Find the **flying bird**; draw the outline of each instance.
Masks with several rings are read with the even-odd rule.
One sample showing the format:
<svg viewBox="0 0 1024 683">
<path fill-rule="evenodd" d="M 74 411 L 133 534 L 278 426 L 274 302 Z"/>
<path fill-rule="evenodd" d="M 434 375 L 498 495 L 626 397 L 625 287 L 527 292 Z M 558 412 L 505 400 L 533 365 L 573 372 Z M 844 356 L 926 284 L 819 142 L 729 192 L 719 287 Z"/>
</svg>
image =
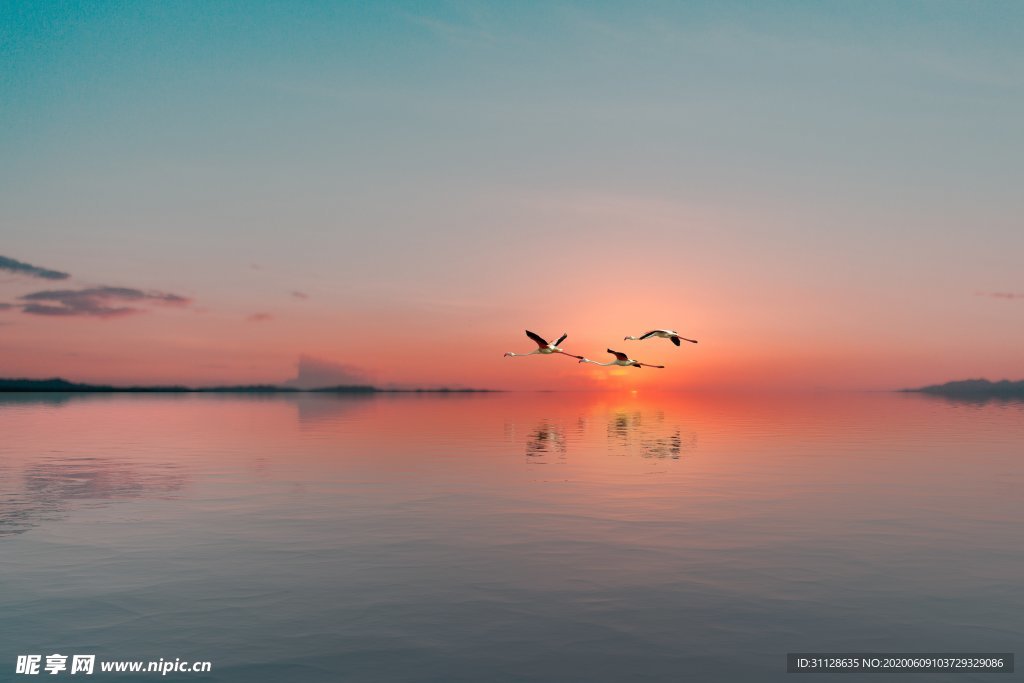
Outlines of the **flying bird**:
<svg viewBox="0 0 1024 683">
<path fill-rule="evenodd" d="M 558 346 L 567 338 L 566 332 L 556 341 L 552 343 L 547 342 L 545 339 L 533 332 L 526 330 L 526 335 L 538 345 L 538 348 L 528 353 L 522 353 L 506 352 L 503 356 L 508 357 L 526 356 L 538 354 L 548 355 L 557 353 L 580 359 L 583 357 L 567 353 Z"/>
<path fill-rule="evenodd" d="M 638 368 L 642 367 L 665 368 L 663 365 L 653 365 L 640 362 L 629 358 L 627 354 L 609 349 L 607 349 L 607 353 L 615 355 L 617 359 L 606 363 L 599 363 L 584 357 L 579 360 L 580 363 L 589 363 L 601 366 L 632 366 Z"/>
<path fill-rule="evenodd" d="M 680 340 L 697 344 L 697 340 L 682 337 L 679 333 L 673 330 L 661 329 L 657 329 L 647 332 L 639 337 L 631 336 L 625 337 L 624 340 L 644 340 L 653 337 L 657 337 L 670 339 L 677 347 L 680 346 Z"/>
</svg>

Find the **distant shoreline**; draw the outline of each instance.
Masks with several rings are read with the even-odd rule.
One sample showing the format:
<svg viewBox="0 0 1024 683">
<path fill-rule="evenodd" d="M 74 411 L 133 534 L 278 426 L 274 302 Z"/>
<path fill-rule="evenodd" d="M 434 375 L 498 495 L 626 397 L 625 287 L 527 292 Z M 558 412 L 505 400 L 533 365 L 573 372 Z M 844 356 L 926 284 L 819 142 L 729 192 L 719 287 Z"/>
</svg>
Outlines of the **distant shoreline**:
<svg viewBox="0 0 1024 683">
<path fill-rule="evenodd" d="M 947 382 L 943 384 L 900 390 L 901 392 L 930 394 L 949 398 L 976 399 L 1004 398 L 1009 399 L 1024 399 L 1024 380 L 1017 381 L 1003 380 L 993 382 L 986 379 L 971 379 Z"/>
<path fill-rule="evenodd" d="M 194 387 L 179 385 L 137 385 L 121 386 L 72 382 L 62 378 L 40 379 L 14 378 L 0 378 L 0 393 L 128 393 L 259 394 L 398 394 L 421 393 L 459 394 L 476 393 L 505 393 L 500 389 L 435 387 L 415 388 L 389 388 L 370 385 L 341 385 L 310 388 L 301 388 L 282 385 L 265 384 Z M 970 400 L 999 399 L 1024 399 L 1024 381 L 971 379 L 921 387 L 884 390 L 884 393 L 916 393 Z"/>
<path fill-rule="evenodd" d="M 383 388 L 370 385 L 341 385 L 306 389 L 275 385 L 237 385 L 206 387 L 192 387 L 175 385 L 127 386 L 101 385 L 71 382 L 60 378 L 42 380 L 30 379 L 0 379 L 0 393 L 42 393 L 63 392 L 86 393 L 227 393 L 261 394 L 274 393 L 296 394 L 303 393 L 334 393 L 357 394 L 394 393 L 495 393 L 501 390 L 468 388 L 415 388 L 411 389 Z"/>
</svg>

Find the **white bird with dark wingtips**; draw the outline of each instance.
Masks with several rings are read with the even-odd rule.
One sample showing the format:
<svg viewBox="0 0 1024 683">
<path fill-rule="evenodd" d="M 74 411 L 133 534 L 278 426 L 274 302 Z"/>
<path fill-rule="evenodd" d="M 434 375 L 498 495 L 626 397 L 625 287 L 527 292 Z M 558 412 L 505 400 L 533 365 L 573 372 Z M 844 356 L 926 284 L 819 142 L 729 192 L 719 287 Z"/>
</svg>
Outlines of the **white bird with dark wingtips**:
<svg viewBox="0 0 1024 683">
<path fill-rule="evenodd" d="M 665 368 L 663 365 L 653 365 L 640 362 L 629 358 L 627 354 L 609 349 L 606 351 L 615 356 L 617 359 L 606 363 L 601 363 L 585 358 L 580 358 L 579 363 L 588 363 L 603 366 L 622 366 L 626 367 L 630 366 L 638 368 L 642 367 Z"/>
<path fill-rule="evenodd" d="M 505 352 L 504 357 L 513 357 L 526 356 L 538 354 L 546 355 L 555 354 L 563 354 L 580 360 L 582 356 L 567 353 L 558 346 L 568 337 L 565 332 L 556 342 L 550 343 L 535 333 L 526 329 L 526 335 L 538 345 L 537 349 L 527 353 L 523 353 Z"/>
<path fill-rule="evenodd" d="M 647 332 L 639 337 L 633 336 L 627 336 L 623 340 L 644 340 L 653 337 L 657 337 L 670 339 L 677 347 L 680 346 L 680 340 L 697 344 L 697 340 L 682 337 L 679 333 L 673 330 L 661 329 L 657 329 Z"/>
</svg>

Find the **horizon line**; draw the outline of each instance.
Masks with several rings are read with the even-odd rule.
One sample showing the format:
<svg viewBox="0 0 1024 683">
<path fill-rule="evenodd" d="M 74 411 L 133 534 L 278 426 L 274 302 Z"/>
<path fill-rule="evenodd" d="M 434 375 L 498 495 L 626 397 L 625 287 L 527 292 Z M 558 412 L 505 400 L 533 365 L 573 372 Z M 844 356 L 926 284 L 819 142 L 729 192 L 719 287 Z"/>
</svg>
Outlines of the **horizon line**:
<svg viewBox="0 0 1024 683">
<path fill-rule="evenodd" d="M 827 387 L 742 387 L 646 388 L 642 389 L 610 388 L 511 389 L 497 388 L 449 387 L 413 387 L 379 386 L 368 384 L 342 384 L 311 387 L 296 387 L 285 384 L 262 383 L 197 386 L 166 384 L 140 384 L 122 385 L 75 382 L 59 377 L 40 379 L 22 377 L 18 378 L 0 378 L 0 392 L 7 393 L 263 393 L 345 393 L 353 394 L 392 393 L 627 393 L 652 392 L 693 393 L 939 393 L 949 385 L 962 385 L 966 383 L 985 383 L 992 385 L 1024 382 L 1005 379 L 993 381 L 982 378 L 962 380 L 951 380 L 941 384 L 933 384 L 915 387 L 859 389 Z"/>
</svg>

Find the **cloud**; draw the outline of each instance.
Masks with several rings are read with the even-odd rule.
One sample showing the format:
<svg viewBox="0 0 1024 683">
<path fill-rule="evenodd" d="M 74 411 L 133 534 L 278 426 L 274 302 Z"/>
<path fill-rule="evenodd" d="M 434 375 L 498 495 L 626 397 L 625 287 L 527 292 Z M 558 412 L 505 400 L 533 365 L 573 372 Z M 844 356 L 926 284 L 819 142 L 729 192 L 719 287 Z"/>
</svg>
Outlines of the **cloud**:
<svg viewBox="0 0 1024 683">
<path fill-rule="evenodd" d="M 0 270 L 5 270 L 16 273 L 44 279 L 55 280 L 62 280 L 71 277 L 68 273 L 48 269 L 21 262 L 11 258 L 0 255 Z"/>
<path fill-rule="evenodd" d="M 1008 300 L 1020 299 L 1024 299 L 1024 293 L 1002 292 L 978 292 L 977 295 L 992 298 Z"/>
<path fill-rule="evenodd" d="M 254 313 L 248 316 L 245 320 L 252 322 L 261 322 L 270 320 L 273 318 L 272 314 L 263 312 L 257 312 L 259 313 Z"/>
<path fill-rule="evenodd" d="M 0 303 L 0 311 L 7 310 L 14 308 L 14 305 L 7 303 Z"/>
<path fill-rule="evenodd" d="M 467 23 L 457 23 L 430 16 L 425 16 L 407 12 L 399 12 L 400 16 L 412 23 L 427 29 L 441 38 L 464 44 L 490 44 L 496 41 L 496 36 L 484 27 L 480 16 L 466 16 Z"/>
<path fill-rule="evenodd" d="M 309 299 L 309 295 L 307 293 L 300 291 L 292 291 L 291 296 L 295 298 L 304 300 Z"/>
<path fill-rule="evenodd" d="M 368 381 L 364 372 L 356 367 L 315 358 L 302 353 L 298 361 L 296 377 L 285 382 L 286 386 L 308 389 L 344 385 L 353 385 L 364 384 Z"/>
<path fill-rule="evenodd" d="M 30 303 L 22 304 L 22 312 L 27 314 L 51 316 L 84 316 L 106 318 L 119 317 L 144 312 L 138 305 L 186 306 L 192 301 L 188 298 L 173 294 L 156 291 L 149 291 L 120 287 L 95 287 L 77 290 L 46 290 L 25 295 L 19 298 Z"/>
</svg>

